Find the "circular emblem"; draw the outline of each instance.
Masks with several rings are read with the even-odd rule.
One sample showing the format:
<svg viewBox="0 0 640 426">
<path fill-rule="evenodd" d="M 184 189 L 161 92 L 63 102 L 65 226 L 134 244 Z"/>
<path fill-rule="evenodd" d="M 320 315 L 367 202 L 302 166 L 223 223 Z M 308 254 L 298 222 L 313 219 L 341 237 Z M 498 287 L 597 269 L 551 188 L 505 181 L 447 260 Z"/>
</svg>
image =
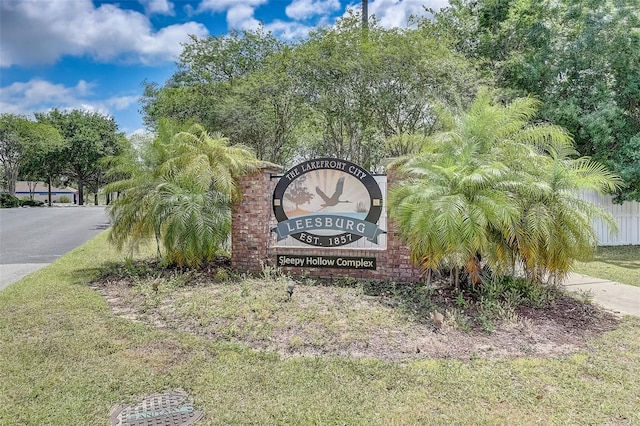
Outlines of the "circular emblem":
<svg viewBox="0 0 640 426">
<path fill-rule="evenodd" d="M 333 247 L 347 245 L 364 237 L 377 244 L 377 236 L 384 232 L 378 228 L 377 223 L 381 215 L 383 206 L 381 189 L 372 175 L 361 167 L 348 161 L 332 158 L 322 158 L 302 163 L 290 169 L 282 176 L 273 193 L 273 210 L 279 225 L 272 230 L 277 233 L 279 241 L 290 236 L 301 242 L 318 247 Z"/>
</svg>

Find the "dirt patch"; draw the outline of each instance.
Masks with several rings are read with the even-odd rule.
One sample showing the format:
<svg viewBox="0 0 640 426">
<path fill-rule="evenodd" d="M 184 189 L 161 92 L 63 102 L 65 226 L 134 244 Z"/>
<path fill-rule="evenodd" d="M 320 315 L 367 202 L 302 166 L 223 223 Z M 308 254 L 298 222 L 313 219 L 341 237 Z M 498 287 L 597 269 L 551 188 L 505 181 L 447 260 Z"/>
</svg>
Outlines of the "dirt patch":
<svg viewBox="0 0 640 426">
<path fill-rule="evenodd" d="M 466 360 L 480 358 L 544 357 L 570 353 L 588 347 L 589 342 L 602 333 L 615 328 L 619 320 L 611 314 L 559 292 L 547 307 L 537 308 L 521 304 L 499 319 L 476 321 L 472 319 L 483 315 L 473 311 L 478 304 L 464 305 L 447 289 L 429 290 L 429 294 L 417 297 L 424 288 L 413 289 L 409 298 L 403 292 L 367 291 L 361 287 L 343 287 L 313 283 L 298 283 L 291 300 L 285 290 L 287 278 L 271 279 L 247 278 L 235 281 L 215 282 L 211 274 L 185 277 L 175 272 L 171 276 L 134 278 L 128 277 L 107 277 L 92 285 L 105 299 L 115 314 L 130 320 L 145 322 L 154 326 L 203 336 L 210 339 L 245 344 L 258 350 L 274 351 L 284 356 L 326 355 L 395 360 L 446 358 Z M 429 318 L 428 311 L 443 312 L 444 322 L 439 327 Z"/>
</svg>

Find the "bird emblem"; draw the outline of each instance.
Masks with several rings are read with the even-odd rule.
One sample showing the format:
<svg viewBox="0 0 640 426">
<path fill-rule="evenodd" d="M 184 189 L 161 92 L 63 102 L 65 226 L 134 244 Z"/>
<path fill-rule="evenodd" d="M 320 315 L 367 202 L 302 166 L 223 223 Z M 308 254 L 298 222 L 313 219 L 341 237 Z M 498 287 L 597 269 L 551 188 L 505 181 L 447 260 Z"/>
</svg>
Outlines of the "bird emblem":
<svg viewBox="0 0 640 426">
<path fill-rule="evenodd" d="M 344 185 L 345 177 L 343 176 L 338 179 L 336 185 L 335 191 L 331 197 L 327 196 L 317 185 L 315 189 L 317 194 L 321 197 L 324 202 L 321 206 L 321 210 L 327 207 L 335 206 L 339 203 L 351 203 L 351 201 L 342 201 L 339 199 L 342 194 Z"/>
</svg>

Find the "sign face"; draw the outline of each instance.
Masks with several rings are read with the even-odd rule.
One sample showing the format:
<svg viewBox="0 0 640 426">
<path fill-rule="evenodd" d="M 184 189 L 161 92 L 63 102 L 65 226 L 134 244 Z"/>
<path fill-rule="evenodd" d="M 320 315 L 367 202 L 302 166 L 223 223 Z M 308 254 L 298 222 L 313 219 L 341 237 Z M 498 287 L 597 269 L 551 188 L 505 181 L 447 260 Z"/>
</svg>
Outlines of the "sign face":
<svg viewBox="0 0 640 426">
<path fill-rule="evenodd" d="M 278 267 L 312 267 L 350 269 L 357 269 L 376 270 L 376 257 L 361 257 L 339 256 L 296 255 L 277 255 L 276 258 Z"/>
<path fill-rule="evenodd" d="M 322 158 L 302 163 L 288 170 L 282 177 L 275 188 L 273 196 L 273 210 L 278 223 L 277 227 L 272 229 L 277 235 L 279 241 L 289 236 L 309 245 L 320 247 L 335 247 L 350 244 L 364 237 L 372 243 L 378 244 L 378 236 L 385 232 L 377 226 L 383 209 L 383 199 L 381 189 L 373 176 L 361 167 L 348 161 L 331 158 Z"/>
</svg>

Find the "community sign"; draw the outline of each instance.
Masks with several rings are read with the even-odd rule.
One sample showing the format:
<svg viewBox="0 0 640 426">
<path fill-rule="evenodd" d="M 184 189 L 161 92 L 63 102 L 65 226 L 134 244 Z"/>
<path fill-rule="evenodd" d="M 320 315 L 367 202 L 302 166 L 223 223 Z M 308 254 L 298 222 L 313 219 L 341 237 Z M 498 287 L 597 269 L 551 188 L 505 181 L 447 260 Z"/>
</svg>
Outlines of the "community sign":
<svg viewBox="0 0 640 426">
<path fill-rule="evenodd" d="M 363 168 L 348 161 L 332 158 L 321 158 L 300 163 L 286 172 L 280 179 L 273 193 L 273 211 L 279 224 L 271 231 L 276 233 L 279 241 L 290 236 L 295 239 L 309 245 L 319 247 L 336 247 L 350 244 L 364 237 L 373 244 L 378 244 L 378 238 L 384 231 L 377 226 L 383 210 L 383 198 L 381 189 L 373 176 Z"/>
</svg>

